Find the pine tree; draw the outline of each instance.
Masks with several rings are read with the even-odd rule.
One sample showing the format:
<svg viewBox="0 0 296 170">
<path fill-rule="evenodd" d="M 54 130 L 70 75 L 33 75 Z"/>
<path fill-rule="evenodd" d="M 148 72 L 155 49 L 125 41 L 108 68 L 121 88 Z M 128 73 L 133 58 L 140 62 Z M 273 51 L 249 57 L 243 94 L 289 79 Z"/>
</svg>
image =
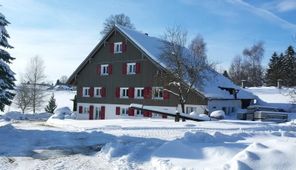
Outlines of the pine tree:
<svg viewBox="0 0 296 170">
<path fill-rule="evenodd" d="M 280 56 L 275 52 L 274 52 L 269 62 L 265 78 L 265 81 L 268 86 L 276 86 L 277 84 L 278 79 L 282 79 L 281 68 L 281 64 L 282 64 L 281 60 L 282 60 Z M 282 53 L 281 56 L 283 56 Z"/>
<path fill-rule="evenodd" d="M 11 92 L 14 90 L 15 85 L 14 80 L 15 82 L 15 76 L 14 78 L 15 73 L 10 69 L 9 65 L 14 58 L 10 56 L 8 52 L 3 49 L 5 49 L 14 48 L 8 43 L 7 39 L 10 38 L 10 37 L 5 27 L 9 24 L 10 24 L 5 18 L 5 17 L 1 12 L 0 15 L 0 64 L 0 110 L 3 111 L 5 106 L 6 105 L 10 105 L 15 94 Z"/>
<path fill-rule="evenodd" d="M 56 98 L 55 100 L 54 95 L 53 93 L 49 101 L 47 107 L 46 105 L 45 111 L 49 113 L 54 113 L 54 111 L 57 107 L 56 102 Z"/>
<path fill-rule="evenodd" d="M 289 46 L 285 52 L 282 63 L 282 72 L 283 85 L 290 87 L 292 86 L 296 86 L 296 59 L 295 52 L 292 46 Z"/>
</svg>

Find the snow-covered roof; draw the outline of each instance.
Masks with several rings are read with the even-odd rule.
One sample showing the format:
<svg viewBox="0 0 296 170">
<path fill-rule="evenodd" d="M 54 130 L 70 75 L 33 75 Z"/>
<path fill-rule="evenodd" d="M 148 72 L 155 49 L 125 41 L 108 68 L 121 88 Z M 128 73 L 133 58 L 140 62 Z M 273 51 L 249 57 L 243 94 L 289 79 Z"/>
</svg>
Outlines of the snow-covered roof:
<svg viewBox="0 0 296 170">
<path fill-rule="evenodd" d="M 231 88 L 239 90 L 237 97 L 239 99 L 253 99 L 256 97 L 251 93 L 246 91 L 240 87 L 236 85 L 230 80 L 222 75 L 213 70 L 208 70 L 203 74 L 207 74 L 207 78 L 204 82 L 204 84 L 203 88 L 197 88 L 197 90 L 205 96 L 205 97 L 213 99 L 234 99 L 234 95 L 230 94 L 228 91 L 220 89 L 219 87 L 227 88 Z M 163 67 L 165 68 L 165 64 L 161 62 L 160 57 L 162 53 L 163 42 L 161 39 L 154 37 L 148 36 L 147 34 L 136 31 L 131 29 L 116 25 L 115 27 L 124 34 L 132 41 L 153 60 L 158 63 Z"/>
</svg>

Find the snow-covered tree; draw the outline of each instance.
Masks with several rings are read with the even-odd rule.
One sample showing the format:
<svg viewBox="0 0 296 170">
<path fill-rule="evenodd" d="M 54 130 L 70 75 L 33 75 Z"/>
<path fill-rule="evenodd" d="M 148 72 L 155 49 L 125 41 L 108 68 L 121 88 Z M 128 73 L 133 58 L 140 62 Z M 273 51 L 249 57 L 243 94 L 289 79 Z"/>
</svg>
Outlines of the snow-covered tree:
<svg viewBox="0 0 296 170">
<path fill-rule="evenodd" d="M 115 25 L 115 24 L 123 26 L 131 29 L 135 29 L 134 24 L 131 23 L 133 22 L 131 22 L 129 17 L 122 13 L 123 14 L 118 14 L 109 16 L 106 20 L 105 19 L 103 31 L 101 31 L 101 35 L 104 35 L 108 33 Z"/>
<path fill-rule="evenodd" d="M 202 74 L 205 69 L 209 69 L 210 65 L 207 60 L 206 49 L 206 44 L 201 36 L 196 36 L 192 41 L 188 48 L 185 48 L 187 40 L 187 32 L 183 30 L 179 27 L 175 27 L 171 28 L 168 28 L 163 37 L 163 46 L 161 58 L 162 62 L 166 64 L 166 69 L 158 75 L 159 80 L 163 83 L 164 87 L 172 87 L 170 88 L 165 88 L 164 90 L 178 97 L 181 107 L 183 113 L 185 113 L 185 105 L 189 96 L 197 87 L 201 88 L 203 86 L 204 74 Z M 178 112 L 175 121 L 179 121 Z"/>
<path fill-rule="evenodd" d="M 10 54 L 4 49 L 13 48 L 8 42 L 7 39 L 10 38 L 10 37 L 5 27 L 9 24 L 10 24 L 2 13 L 0 13 L 0 110 L 3 111 L 5 106 L 6 105 L 10 105 L 15 94 L 11 91 L 14 90 L 15 85 L 14 83 L 15 79 L 15 76 L 14 78 L 15 73 L 11 70 L 9 65 L 14 58 L 10 56 Z"/>
<path fill-rule="evenodd" d="M 55 100 L 54 95 L 53 93 L 49 101 L 47 107 L 46 105 L 45 111 L 49 113 L 54 113 L 54 111 L 57 107 L 56 102 L 56 98 Z"/>
</svg>

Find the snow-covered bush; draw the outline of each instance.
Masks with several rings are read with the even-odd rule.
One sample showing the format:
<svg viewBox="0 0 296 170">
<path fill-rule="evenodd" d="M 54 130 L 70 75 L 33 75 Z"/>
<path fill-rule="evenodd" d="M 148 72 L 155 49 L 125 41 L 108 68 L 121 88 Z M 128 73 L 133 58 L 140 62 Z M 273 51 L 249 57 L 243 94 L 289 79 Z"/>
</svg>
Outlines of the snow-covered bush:
<svg viewBox="0 0 296 170">
<path fill-rule="evenodd" d="M 201 114 L 194 111 L 194 112 L 189 113 L 190 116 L 197 119 L 208 121 L 210 120 L 210 117 L 208 115 L 204 114 L 201 113 Z"/>
<path fill-rule="evenodd" d="M 6 114 L 2 116 L 3 119 L 8 120 L 46 120 L 52 115 L 49 113 L 40 113 L 32 114 L 24 113 L 26 114 L 19 112 L 7 112 Z"/>
<path fill-rule="evenodd" d="M 63 108 L 58 108 L 58 109 L 54 111 L 54 115 L 51 116 L 50 119 L 76 119 L 76 114 L 69 109 L 69 107 L 61 107 Z"/>
<path fill-rule="evenodd" d="M 211 118 L 220 119 L 224 119 L 225 117 L 225 112 L 222 110 L 215 110 L 217 111 L 213 111 L 210 115 Z"/>
</svg>

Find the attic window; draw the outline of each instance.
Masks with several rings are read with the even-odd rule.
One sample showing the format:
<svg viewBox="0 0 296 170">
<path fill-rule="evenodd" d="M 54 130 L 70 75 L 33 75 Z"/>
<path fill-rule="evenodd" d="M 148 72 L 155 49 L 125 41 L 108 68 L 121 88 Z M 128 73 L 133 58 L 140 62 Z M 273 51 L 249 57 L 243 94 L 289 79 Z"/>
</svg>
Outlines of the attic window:
<svg viewBox="0 0 296 170">
<path fill-rule="evenodd" d="M 115 43 L 114 44 L 114 53 L 122 53 L 122 42 L 117 42 Z"/>
</svg>

